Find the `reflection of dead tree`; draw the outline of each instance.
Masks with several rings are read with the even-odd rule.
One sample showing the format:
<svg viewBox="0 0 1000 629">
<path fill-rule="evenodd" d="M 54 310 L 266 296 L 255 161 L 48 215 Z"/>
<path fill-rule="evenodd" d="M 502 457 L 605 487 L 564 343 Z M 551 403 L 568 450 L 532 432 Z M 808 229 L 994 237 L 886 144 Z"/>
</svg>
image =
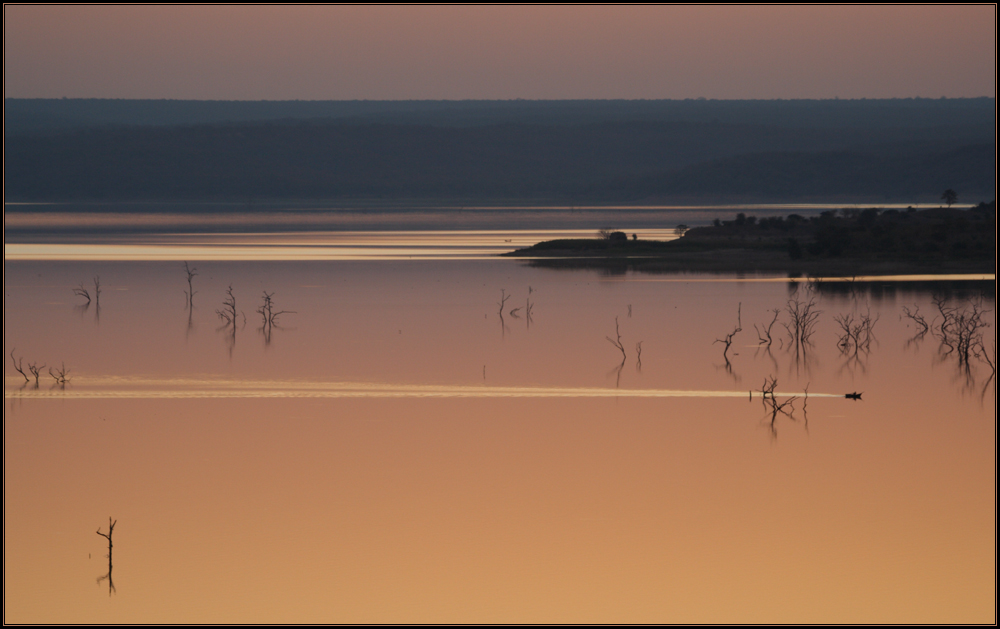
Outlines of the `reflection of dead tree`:
<svg viewBox="0 0 1000 629">
<path fill-rule="evenodd" d="M 191 268 L 186 260 L 184 263 L 184 267 L 187 277 L 188 289 L 185 293 L 186 298 L 186 302 L 189 306 L 193 306 L 193 296 L 196 291 L 193 291 L 193 286 L 192 281 L 194 277 L 198 275 L 196 268 Z"/>
<path fill-rule="evenodd" d="M 529 328 L 532 322 L 533 305 L 530 301 L 530 297 L 526 299 L 525 315 L 526 321 L 526 327 Z M 531 287 L 529 285 L 529 296 L 531 291 Z"/>
<path fill-rule="evenodd" d="M 996 341 L 994 337 L 992 345 L 992 356 L 981 341 L 975 349 L 976 357 L 986 363 L 990 369 L 990 374 L 983 386 L 980 397 L 983 401 L 990 385 L 994 381 L 996 373 Z"/>
<path fill-rule="evenodd" d="M 94 298 L 95 304 L 98 309 L 101 307 L 99 302 L 101 290 L 100 285 L 100 279 L 99 275 L 93 278 L 94 286 Z"/>
<path fill-rule="evenodd" d="M 713 343 L 724 343 L 724 358 L 726 362 L 727 370 L 731 370 L 731 366 L 728 357 L 728 351 L 730 348 L 736 334 L 742 331 L 741 324 L 741 302 L 738 307 L 738 321 L 734 330 L 723 339 L 717 339 Z"/>
<path fill-rule="evenodd" d="M 759 328 L 757 324 L 754 324 L 755 330 L 757 331 L 759 344 L 769 347 L 773 342 L 771 331 L 777 320 L 780 314 L 781 310 L 776 308 L 777 309 L 770 310 L 774 315 L 771 322 L 766 327 L 762 324 Z"/>
<path fill-rule="evenodd" d="M 778 370 L 778 364 L 771 350 L 770 346 L 766 345 L 760 345 L 755 349 L 754 356 L 755 360 L 758 355 L 762 354 L 771 360 L 773 369 L 776 371 Z"/>
<path fill-rule="evenodd" d="M 794 421 L 794 401 L 798 399 L 796 395 L 788 398 L 782 402 L 779 402 L 775 395 L 775 390 L 777 385 L 777 381 L 775 377 L 765 378 L 761 391 L 762 403 L 766 411 L 770 413 L 770 427 L 773 437 L 777 436 L 775 422 L 779 414 L 783 414 Z"/>
<path fill-rule="evenodd" d="M 612 339 L 610 336 L 606 336 L 606 339 L 621 352 L 623 358 L 622 362 L 626 361 L 626 353 L 623 345 L 621 341 L 621 336 L 619 330 L 618 317 L 615 318 L 616 328 L 616 339 Z"/>
<path fill-rule="evenodd" d="M 809 384 L 808 382 L 804 390 L 804 395 L 802 409 L 805 430 L 808 434 L 808 417 L 807 413 L 808 393 Z"/>
<path fill-rule="evenodd" d="M 975 357 L 986 363 L 990 369 L 993 376 L 996 372 L 996 339 L 993 340 L 992 357 L 990 354 L 981 339 L 979 341 L 973 349 Z"/>
<path fill-rule="evenodd" d="M 770 378 L 766 378 L 762 387 L 761 392 L 762 403 L 766 406 L 768 397 L 773 398 L 774 391 L 777 385 L 776 378 L 772 377 Z"/>
<path fill-rule="evenodd" d="M 625 365 L 624 358 L 623 361 L 610 370 L 607 375 L 609 376 L 614 374 L 616 378 L 616 388 L 620 387 L 621 374 Z"/>
<path fill-rule="evenodd" d="M 642 364 L 641 361 L 642 341 L 638 341 L 635 347 L 637 355 L 637 359 L 636 368 L 637 371 L 641 371 Z"/>
<path fill-rule="evenodd" d="M 628 318 L 631 318 L 632 316 L 632 306 L 633 305 L 629 304 L 627 306 L 627 314 Z"/>
<path fill-rule="evenodd" d="M 59 369 L 53 372 L 53 368 L 49 368 L 48 373 L 55 380 L 55 384 L 64 387 L 70 379 L 68 375 L 69 371 L 63 363 Z"/>
<path fill-rule="evenodd" d="M 97 578 L 97 582 L 98 586 L 105 578 L 109 583 L 109 597 L 116 589 L 113 582 L 112 573 L 113 568 L 112 557 L 113 544 L 112 541 L 113 530 L 117 521 L 112 521 L 111 517 L 109 517 L 109 532 L 106 534 L 102 533 L 98 527 L 97 534 L 107 539 L 108 541 L 108 552 L 107 557 L 109 561 L 108 566 L 109 568 L 107 574 Z"/>
</svg>

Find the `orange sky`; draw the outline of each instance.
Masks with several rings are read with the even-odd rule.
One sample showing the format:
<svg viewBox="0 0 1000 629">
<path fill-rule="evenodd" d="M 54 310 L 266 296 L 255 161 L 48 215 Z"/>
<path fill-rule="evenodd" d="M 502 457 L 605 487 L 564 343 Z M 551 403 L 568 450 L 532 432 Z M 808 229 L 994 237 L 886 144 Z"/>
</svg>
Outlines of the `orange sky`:
<svg viewBox="0 0 1000 629">
<path fill-rule="evenodd" d="M 4 84 L 6 97 L 85 97 L 213 99 L 360 99 L 809 98 L 962 97 L 995 96 L 996 12 L 994 5 L 975 6 L 783 7 L 302 7 L 4 6 Z"/>
</svg>

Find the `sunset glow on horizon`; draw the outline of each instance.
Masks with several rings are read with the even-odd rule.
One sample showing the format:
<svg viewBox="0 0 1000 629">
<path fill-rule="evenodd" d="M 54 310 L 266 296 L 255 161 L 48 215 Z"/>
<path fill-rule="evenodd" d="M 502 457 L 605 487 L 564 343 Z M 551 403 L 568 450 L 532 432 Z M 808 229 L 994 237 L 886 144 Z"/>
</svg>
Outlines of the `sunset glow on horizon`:
<svg viewBox="0 0 1000 629">
<path fill-rule="evenodd" d="M 200 6 L 4 6 L 5 98 L 108 98 L 273 100 L 290 99 L 676 99 L 705 97 L 714 99 L 970 97 L 995 96 L 995 6 L 718 6 L 600 7 Z"/>
</svg>

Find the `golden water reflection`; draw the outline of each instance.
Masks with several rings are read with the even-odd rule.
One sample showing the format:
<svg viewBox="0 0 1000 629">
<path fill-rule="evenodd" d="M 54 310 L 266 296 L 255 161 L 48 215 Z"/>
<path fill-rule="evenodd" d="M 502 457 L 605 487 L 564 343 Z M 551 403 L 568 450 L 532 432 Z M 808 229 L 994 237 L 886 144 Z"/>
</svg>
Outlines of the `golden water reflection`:
<svg viewBox="0 0 1000 629">
<path fill-rule="evenodd" d="M 491 230 L 481 231 L 292 232 L 273 234 L 234 233 L 226 234 L 198 234 L 103 235 L 99 239 L 89 235 L 84 242 L 4 243 L 5 260 L 149 261 L 186 260 L 224 261 L 279 260 L 397 260 L 420 259 L 482 259 L 547 240 L 569 238 L 595 238 L 595 230 Z M 629 231 L 650 240 L 671 240 L 678 237 L 673 230 L 644 229 Z"/>
<path fill-rule="evenodd" d="M 4 560 L 5 621 L 9 623 L 414 623 L 615 623 L 994 623 L 996 611 L 996 382 L 981 359 L 965 363 L 904 315 L 903 306 L 932 320 L 937 296 L 958 309 L 974 302 L 988 311 L 985 348 L 995 348 L 995 292 L 981 297 L 975 286 L 949 293 L 906 281 L 896 291 L 832 293 L 782 281 L 756 282 L 691 274 L 666 282 L 637 281 L 645 276 L 540 269 L 509 261 L 241 261 L 197 262 L 191 301 L 181 262 L 9 261 L 5 266 Z M 772 347 L 761 347 L 756 330 L 793 299 L 814 300 L 820 317 L 810 345 L 796 347 L 776 322 Z M 842 352 L 835 316 L 877 315 L 872 344 L 859 352 Z M 44 373 L 37 389 L 15 371 L 11 357 L 67 369 L 64 387 Z M 285 314 L 267 336 L 255 311 L 265 290 Z M 114 594 L 94 581 L 105 573 L 108 517 L 114 518 Z M 758 395 L 770 377 L 792 413 L 773 417 Z M 247 322 L 223 328 L 217 313 L 230 288 Z M 101 278 L 101 313 L 83 307 L 73 288 Z M 742 326 L 725 358 L 717 340 L 732 332 L 739 313 Z M 611 343 L 617 317 L 626 360 Z"/>
<path fill-rule="evenodd" d="M 280 381 L 171 378 L 143 378 L 122 376 L 75 378 L 72 387 L 29 388 L 15 377 L 6 378 L 5 399 L 117 399 L 196 398 L 473 398 L 611 398 L 727 397 L 748 398 L 748 392 L 725 390 L 708 391 L 688 390 L 598 388 L 417 385 L 353 382 Z M 837 394 L 810 392 L 810 396 L 818 398 L 831 397 L 844 398 Z M 780 396 L 787 396 L 793 393 L 775 392 Z"/>
</svg>

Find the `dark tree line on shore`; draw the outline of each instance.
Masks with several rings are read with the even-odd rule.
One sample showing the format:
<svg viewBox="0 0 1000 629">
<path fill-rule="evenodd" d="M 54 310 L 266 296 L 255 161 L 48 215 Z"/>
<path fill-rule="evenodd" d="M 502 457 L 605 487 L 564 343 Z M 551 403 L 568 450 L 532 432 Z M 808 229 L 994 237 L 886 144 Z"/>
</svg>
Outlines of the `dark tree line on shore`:
<svg viewBox="0 0 1000 629">
<path fill-rule="evenodd" d="M 722 245 L 785 249 L 792 259 L 813 258 L 834 258 L 844 256 L 928 259 L 943 258 L 963 260 L 993 260 L 996 253 L 995 200 L 968 209 L 946 208 L 923 210 L 882 210 L 877 208 L 832 210 L 808 219 L 795 214 L 784 217 L 757 218 L 740 213 L 731 221 L 716 220 L 712 226 L 689 230 L 685 236 L 689 241 Z"/>
</svg>

